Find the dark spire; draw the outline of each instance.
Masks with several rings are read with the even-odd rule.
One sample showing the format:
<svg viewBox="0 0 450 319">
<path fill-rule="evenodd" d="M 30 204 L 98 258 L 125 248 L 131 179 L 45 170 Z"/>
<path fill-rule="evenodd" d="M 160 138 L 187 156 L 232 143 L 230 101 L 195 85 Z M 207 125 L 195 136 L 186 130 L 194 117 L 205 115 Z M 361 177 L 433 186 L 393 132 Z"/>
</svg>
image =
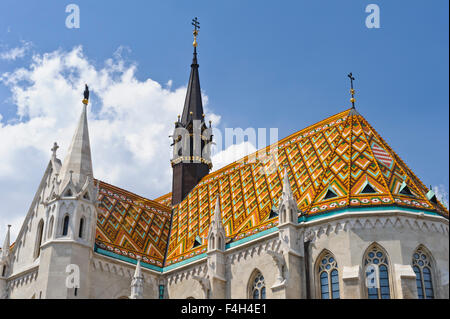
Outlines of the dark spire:
<svg viewBox="0 0 450 319">
<path fill-rule="evenodd" d="M 197 58 L 196 48 L 194 46 L 194 51 L 193 60 L 191 66 L 191 71 L 187 91 L 183 111 L 181 119 L 181 123 L 185 126 L 193 120 L 202 120 L 204 112 L 203 111 L 201 92 L 199 77 Z"/>
<path fill-rule="evenodd" d="M 351 90 L 350 88 L 351 97 L 350 101 L 352 104 L 352 109 L 355 109 L 355 101 L 356 101 L 354 97 L 355 91 L 353 87 L 353 82 L 355 79 L 352 74 L 352 72 L 350 72 L 347 76 L 349 77 L 351 84 Z"/>
<path fill-rule="evenodd" d="M 191 71 L 186 95 L 185 102 L 181 119 L 181 123 L 185 126 L 193 120 L 203 120 L 203 110 L 199 77 L 197 57 L 197 50 L 196 52 L 198 30 L 200 27 L 197 18 L 193 19 L 194 31 L 193 30 L 194 40 L 193 45 L 194 47 L 193 58 L 191 66 Z"/>
<path fill-rule="evenodd" d="M 193 19 L 194 31 L 193 30 L 194 40 L 193 44 L 194 50 L 190 76 L 183 110 L 181 118 L 178 115 L 178 120 L 175 124 L 174 134 L 170 136 L 173 140 L 173 157 L 171 160 L 171 164 L 173 171 L 172 198 L 172 205 L 176 205 L 186 198 L 189 193 L 200 182 L 203 177 L 207 175 L 212 167 L 210 155 L 210 151 L 212 139 L 212 134 L 211 123 L 209 128 L 206 127 L 202 102 L 197 57 L 197 39 L 199 24 L 197 18 Z"/>
</svg>

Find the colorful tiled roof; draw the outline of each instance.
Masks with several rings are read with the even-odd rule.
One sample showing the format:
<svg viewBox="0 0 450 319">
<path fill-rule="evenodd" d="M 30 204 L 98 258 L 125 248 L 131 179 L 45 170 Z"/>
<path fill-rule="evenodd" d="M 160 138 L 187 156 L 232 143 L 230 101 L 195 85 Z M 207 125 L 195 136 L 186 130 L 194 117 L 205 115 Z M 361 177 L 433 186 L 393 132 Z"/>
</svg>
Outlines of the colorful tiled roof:
<svg viewBox="0 0 450 319">
<path fill-rule="evenodd" d="M 435 198 L 427 199 L 428 189 L 424 185 L 361 115 L 354 110 L 350 109 L 330 117 L 281 140 L 275 149 L 278 153 L 278 164 L 275 164 L 275 155 L 269 152 L 270 146 L 266 148 L 266 155 L 253 163 L 247 163 L 244 158 L 206 176 L 181 203 L 174 207 L 168 252 L 165 266 L 179 262 L 199 254 L 206 252 L 206 237 L 214 210 L 215 198 L 219 194 L 223 223 L 228 237 L 237 240 L 276 226 L 277 218 L 269 219 L 270 211 L 281 195 L 283 167 L 287 168 L 291 187 L 299 209 L 306 215 L 315 215 L 349 207 L 400 206 L 432 211 L 448 217 L 448 210 Z M 202 244 L 193 246 L 198 235 L 202 240 Z M 263 169 L 273 172 L 267 175 L 262 173 Z M 158 199 L 166 202 L 168 194 Z"/>
<path fill-rule="evenodd" d="M 155 199 L 153 200 L 161 204 L 166 206 L 171 207 L 172 194 L 171 192 L 167 194 L 166 194 Z"/>
<path fill-rule="evenodd" d="M 130 258 L 135 259 L 140 256 L 144 262 L 162 268 L 167 245 L 170 225 L 171 209 L 155 201 L 150 200 L 101 181 L 96 181 L 99 185 L 99 192 L 98 199 L 100 202 L 99 206 L 101 213 L 98 217 L 95 243 L 97 247 L 116 254 Z"/>
</svg>

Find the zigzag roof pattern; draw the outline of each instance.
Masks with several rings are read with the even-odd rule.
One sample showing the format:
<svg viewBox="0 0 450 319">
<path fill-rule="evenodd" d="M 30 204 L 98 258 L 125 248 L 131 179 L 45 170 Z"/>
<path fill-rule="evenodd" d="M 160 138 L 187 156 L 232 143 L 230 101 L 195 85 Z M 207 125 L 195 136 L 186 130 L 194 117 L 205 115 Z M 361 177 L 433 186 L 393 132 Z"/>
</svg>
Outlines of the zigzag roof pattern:
<svg viewBox="0 0 450 319">
<path fill-rule="evenodd" d="M 181 203 L 173 207 L 171 232 L 165 267 L 206 252 L 206 239 L 209 226 L 214 212 L 215 198 L 219 195 L 222 214 L 222 219 L 227 236 L 235 240 L 241 239 L 277 225 L 277 218 L 269 218 L 271 210 L 275 207 L 282 191 L 282 175 L 283 167 L 287 168 L 290 184 L 299 209 L 305 215 L 317 215 L 331 211 L 350 207 L 381 206 L 400 206 L 432 211 L 448 217 L 448 210 L 435 198 L 428 198 L 429 190 L 414 174 L 365 119 L 354 108 L 337 114 L 293 134 L 279 141 L 274 153 L 270 153 L 271 146 L 266 148 L 256 162 L 247 161 L 255 158 L 255 153 L 206 176 Z M 168 194 L 157 199 L 167 204 Z M 194 245 L 197 238 L 202 239 L 202 243 Z"/>
<path fill-rule="evenodd" d="M 96 246 L 104 250 L 109 251 L 118 255 L 134 259 L 140 256 L 145 263 L 159 267 L 163 267 L 169 233 L 171 212 L 170 208 L 159 203 L 142 197 L 104 182 L 96 180 L 96 184 L 99 188 L 98 200 L 101 213 L 98 215 L 95 242 Z"/>
<path fill-rule="evenodd" d="M 354 108 L 337 114 L 293 134 L 268 147 L 205 176 L 182 202 L 171 208 L 171 193 L 150 200 L 104 182 L 97 180 L 101 213 L 97 219 L 96 247 L 130 259 L 142 258 L 143 262 L 160 268 L 174 264 L 206 252 L 206 239 L 210 223 L 214 215 L 215 199 L 219 195 L 223 223 L 227 236 L 235 241 L 277 226 L 279 220 L 270 212 L 276 209 L 282 191 L 283 169 L 287 170 L 292 191 L 301 214 L 307 216 L 318 215 L 345 208 L 396 206 L 432 211 L 448 218 L 448 211 L 436 198 L 431 196 L 428 189 L 362 116 Z"/>
</svg>

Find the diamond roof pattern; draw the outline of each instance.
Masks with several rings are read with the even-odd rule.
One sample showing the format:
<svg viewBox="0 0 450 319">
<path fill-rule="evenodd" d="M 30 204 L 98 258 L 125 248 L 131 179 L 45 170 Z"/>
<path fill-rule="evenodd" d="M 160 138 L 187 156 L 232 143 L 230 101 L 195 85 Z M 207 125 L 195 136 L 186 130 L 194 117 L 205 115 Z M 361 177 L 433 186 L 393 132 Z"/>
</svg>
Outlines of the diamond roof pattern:
<svg viewBox="0 0 450 319">
<path fill-rule="evenodd" d="M 162 267 L 167 248 L 165 267 L 205 252 L 207 232 L 214 212 L 215 199 L 219 195 L 223 224 L 227 235 L 233 242 L 276 226 L 279 219 L 270 216 L 271 208 L 276 208 L 282 189 L 283 172 L 286 167 L 291 187 L 299 209 L 304 215 L 316 215 L 349 207 L 400 206 L 432 211 L 448 217 L 448 211 L 438 200 L 430 201 L 426 194 L 430 191 L 423 184 L 362 116 L 352 109 L 337 114 L 284 138 L 271 150 L 270 146 L 258 153 L 259 159 L 250 163 L 251 155 L 206 176 L 181 203 L 173 207 L 170 235 L 170 193 L 151 201 L 100 181 L 99 198 L 104 215 L 99 216 L 97 227 L 97 245 L 131 258 L 137 254 L 143 255 L 145 262 Z"/>
<path fill-rule="evenodd" d="M 114 253 L 123 256 L 134 259 L 140 256 L 143 262 L 159 267 L 163 267 L 169 233 L 171 209 L 154 201 L 144 198 L 114 186 L 98 180 L 99 186 L 99 192 L 98 199 L 100 202 L 99 207 L 101 212 L 98 216 L 97 221 L 97 226 L 95 243 L 100 248 Z"/>
</svg>

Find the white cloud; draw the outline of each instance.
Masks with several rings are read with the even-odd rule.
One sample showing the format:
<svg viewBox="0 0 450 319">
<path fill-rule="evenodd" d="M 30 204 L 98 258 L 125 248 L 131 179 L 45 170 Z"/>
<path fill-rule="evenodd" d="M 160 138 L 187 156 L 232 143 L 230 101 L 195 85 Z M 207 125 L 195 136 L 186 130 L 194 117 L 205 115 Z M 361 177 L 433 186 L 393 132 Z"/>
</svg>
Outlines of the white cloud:
<svg viewBox="0 0 450 319">
<path fill-rule="evenodd" d="M 226 148 L 225 150 L 216 152 L 216 154 L 214 154 L 214 147 L 212 151 L 214 155 L 212 156 L 213 170 L 217 170 L 233 162 L 242 158 L 247 155 L 248 155 L 257 151 L 256 147 L 252 143 L 245 141 L 238 144 L 234 144 Z"/>
<path fill-rule="evenodd" d="M 432 189 L 434 192 L 437 198 L 442 204 L 448 208 L 449 206 L 449 201 L 448 192 L 445 186 L 441 184 L 440 185 L 436 185 L 432 187 Z"/>
<path fill-rule="evenodd" d="M 31 48 L 32 44 L 31 42 L 25 41 L 20 41 L 22 42 L 22 46 L 13 48 L 3 52 L 0 52 L 0 59 L 12 61 L 25 56 L 26 52 Z"/>
<path fill-rule="evenodd" d="M 6 224 L 12 224 L 13 239 L 17 233 L 21 222 L 25 216 L 51 155 L 50 148 L 56 140 L 60 146 L 58 157 L 63 160 L 80 114 L 84 83 L 88 83 L 91 92 L 89 110 L 89 125 L 94 172 L 95 177 L 149 198 L 154 198 L 170 191 L 171 183 L 171 142 L 168 136 L 173 132 L 173 123 L 183 109 L 186 87 L 173 89 L 170 85 L 164 87 L 150 78 L 140 82 L 135 76 L 136 65 L 124 63 L 119 50 L 101 67 L 94 66 L 83 53 L 80 45 L 69 52 L 60 50 L 49 53 L 34 55 L 31 64 L 0 75 L 0 81 L 12 91 L 11 101 L 17 106 L 15 118 L 0 115 L 0 201 L 3 205 L 0 209 L 0 236 L 4 236 Z M 213 119 L 217 125 L 221 117 L 208 110 L 206 95 L 204 101 L 206 116 Z"/>
</svg>

